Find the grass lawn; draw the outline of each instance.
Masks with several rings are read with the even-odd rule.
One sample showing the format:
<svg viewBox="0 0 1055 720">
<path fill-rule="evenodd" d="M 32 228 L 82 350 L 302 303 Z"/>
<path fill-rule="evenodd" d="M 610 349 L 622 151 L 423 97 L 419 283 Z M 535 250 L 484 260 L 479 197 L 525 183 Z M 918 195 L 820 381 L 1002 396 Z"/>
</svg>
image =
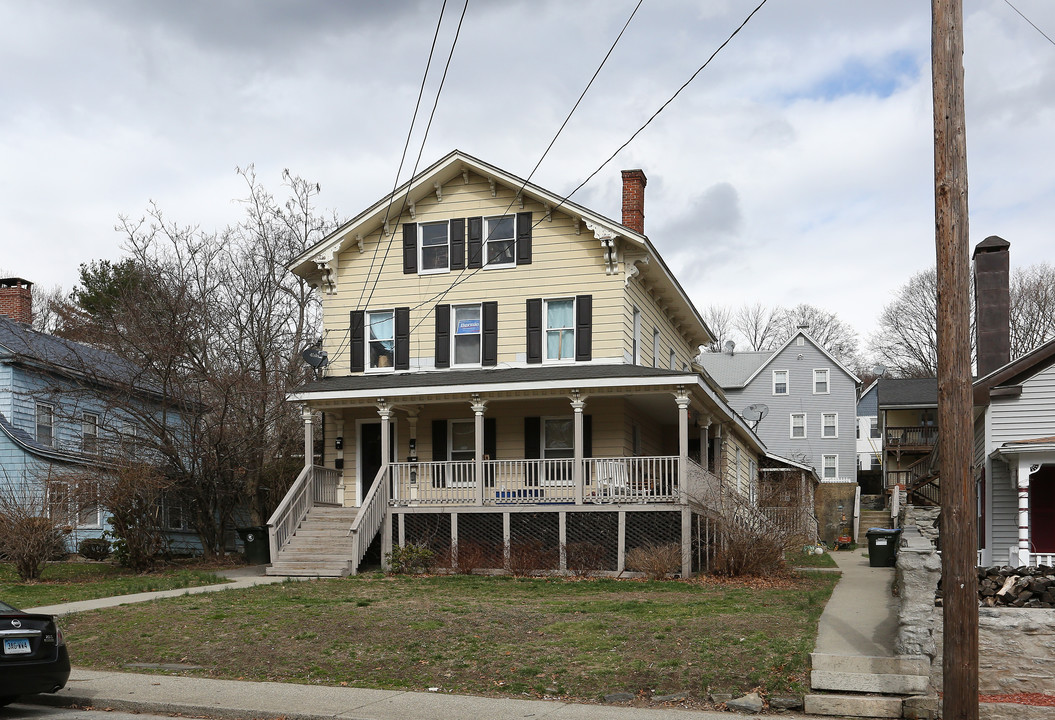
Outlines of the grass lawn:
<svg viewBox="0 0 1055 720">
<path fill-rule="evenodd" d="M 183 663 L 203 667 L 186 673 L 209 677 L 416 690 L 438 687 L 441 692 L 516 697 L 558 696 L 579 700 L 596 700 L 613 691 L 649 695 L 688 691 L 697 706 L 705 705 L 707 692 L 803 692 L 806 687 L 808 654 L 813 649 L 818 618 L 837 578 L 835 574 L 807 573 L 753 587 L 745 582 L 719 583 L 713 580 L 656 582 L 459 576 L 415 577 L 375 575 L 264 586 L 247 590 L 182 597 L 79 614 L 63 621 L 74 664 L 97 669 L 121 669 L 130 663 Z"/>
<path fill-rule="evenodd" d="M 46 564 L 40 581 L 22 583 L 9 563 L 0 563 L 0 600 L 20 608 L 29 608 L 96 598 L 222 583 L 228 581 L 211 571 L 192 568 L 169 567 L 150 574 L 137 574 L 110 563 L 60 562 Z"/>
<path fill-rule="evenodd" d="M 820 555 L 803 553 L 800 549 L 792 549 L 785 552 L 785 561 L 788 567 L 803 568 L 837 568 L 837 564 L 828 551 Z"/>
</svg>

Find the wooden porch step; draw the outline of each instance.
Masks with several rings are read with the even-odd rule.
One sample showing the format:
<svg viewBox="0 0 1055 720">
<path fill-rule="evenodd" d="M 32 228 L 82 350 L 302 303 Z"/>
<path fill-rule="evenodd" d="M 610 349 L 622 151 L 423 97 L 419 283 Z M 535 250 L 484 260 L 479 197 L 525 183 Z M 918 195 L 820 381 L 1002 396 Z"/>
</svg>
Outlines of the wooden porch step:
<svg viewBox="0 0 1055 720">
<path fill-rule="evenodd" d="M 328 577 L 343 577 L 350 574 L 350 562 L 283 562 L 275 563 L 266 569 L 266 574 L 270 576 Z"/>
</svg>

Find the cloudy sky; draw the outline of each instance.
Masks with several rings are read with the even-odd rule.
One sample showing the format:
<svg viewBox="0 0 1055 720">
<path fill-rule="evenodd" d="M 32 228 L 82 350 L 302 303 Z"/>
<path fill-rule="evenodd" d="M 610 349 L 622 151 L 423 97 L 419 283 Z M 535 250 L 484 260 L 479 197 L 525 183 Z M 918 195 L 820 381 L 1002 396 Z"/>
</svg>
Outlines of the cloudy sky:
<svg viewBox="0 0 1055 720">
<path fill-rule="evenodd" d="M 215 230 L 238 220 L 244 185 L 234 168 L 254 163 L 263 183 L 279 195 L 283 168 L 322 184 L 321 205 L 349 218 L 391 189 L 442 2 L 223 0 L 172 2 L 133 0 L 0 0 L 0 268 L 46 287 L 74 285 L 79 263 L 121 256 L 118 216 L 138 217 L 152 200 L 174 221 Z M 642 168 L 648 176 L 645 229 L 700 308 L 717 303 L 815 304 L 837 312 L 866 337 L 891 293 L 913 273 L 934 264 L 929 4 L 921 0 L 771 0 L 658 118 L 573 198 L 618 220 L 621 168 Z M 523 177 L 529 173 L 637 3 L 631 0 L 471 0 L 421 160 L 424 167 L 456 147 Z M 971 245 L 994 233 L 1011 241 L 1013 266 L 1055 260 L 1055 46 L 1002 0 L 967 0 L 964 20 Z M 615 151 L 690 76 L 753 10 L 759 0 L 644 0 L 626 34 L 533 180 L 552 191 L 568 193 Z M 431 108 L 464 0 L 448 0 L 424 107 Z M 1042 31 L 1055 39 L 1055 3 L 1045 0 L 1011 0 Z M 413 135 L 411 157 L 422 146 L 423 121 Z"/>
</svg>

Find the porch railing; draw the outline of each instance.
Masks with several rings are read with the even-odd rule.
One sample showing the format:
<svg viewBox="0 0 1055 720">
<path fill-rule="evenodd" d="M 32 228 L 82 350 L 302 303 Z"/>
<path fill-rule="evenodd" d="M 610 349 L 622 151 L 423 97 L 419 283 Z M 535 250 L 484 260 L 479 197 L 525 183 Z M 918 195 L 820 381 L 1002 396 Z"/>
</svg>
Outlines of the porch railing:
<svg viewBox="0 0 1055 720">
<path fill-rule="evenodd" d="M 356 574 L 360 564 L 370 545 L 383 524 L 389 503 L 390 494 L 389 483 L 385 481 L 386 469 L 382 468 L 378 472 L 349 530 L 349 534 L 352 538 L 352 556 L 351 573 Z"/>
<path fill-rule="evenodd" d="M 276 559 L 280 549 L 288 542 L 313 505 L 318 504 L 337 504 L 337 488 L 341 476 L 336 470 L 317 466 L 305 466 L 275 511 L 267 521 L 271 559 Z"/>
<path fill-rule="evenodd" d="M 1055 552 L 1029 553 L 1020 553 L 1020 549 L 1016 546 L 1009 547 L 1009 566 L 1014 567 L 1025 565 L 1032 567 L 1040 565 L 1050 566 L 1055 565 Z M 1022 562 L 1027 558 L 1022 556 L 1028 556 L 1028 562 Z"/>
<path fill-rule="evenodd" d="M 897 427 L 891 426 L 886 428 L 886 444 L 888 448 L 923 447 L 929 447 L 937 444 L 938 428 L 934 426 L 907 426 Z"/>
<path fill-rule="evenodd" d="M 476 463 L 471 461 L 391 463 L 392 503 L 430 505 L 469 505 L 479 503 L 487 505 L 564 504 L 577 502 L 575 459 L 516 459 L 512 460 L 487 460 L 482 463 L 482 487 L 478 487 Z M 582 460 L 582 502 L 675 502 L 679 499 L 678 476 L 680 459 L 675 456 L 588 458 Z"/>
</svg>

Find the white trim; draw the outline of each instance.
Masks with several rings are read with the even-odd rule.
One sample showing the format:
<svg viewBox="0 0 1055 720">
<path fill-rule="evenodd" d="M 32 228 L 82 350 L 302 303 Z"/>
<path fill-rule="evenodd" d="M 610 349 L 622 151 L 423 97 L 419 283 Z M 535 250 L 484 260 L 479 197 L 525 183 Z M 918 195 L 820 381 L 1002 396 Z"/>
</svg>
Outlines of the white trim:
<svg viewBox="0 0 1055 720">
<path fill-rule="evenodd" d="M 355 507 L 362 507 L 364 481 L 362 477 L 363 462 L 362 443 L 362 426 L 373 424 L 380 426 L 382 422 L 380 416 L 376 420 L 359 418 L 355 422 L 355 455 L 356 459 L 355 478 Z M 398 426 L 396 413 L 390 414 L 389 423 L 391 427 L 392 439 L 390 451 L 394 456 L 398 447 Z M 344 481 L 343 469 L 341 475 L 341 481 Z M 384 457 L 381 462 L 384 463 Z"/>
<path fill-rule="evenodd" d="M 823 439 L 839 439 L 838 416 L 838 412 L 821 412 L 821 428 L 820 437 Z M 829 435 L 825 434 L 825 418 L 831 415 L 834 419 L 834 435 Z"/>
<path fill-rule="evenodd" d="M 813 378 L 812 393 L 826 395 L 831 394 L 831 380 L 830 369 L 826 368 L 815 368 L 813 371 Z M 824 383 L 827 388 L 823 391 L 818 391 L 817 389 L 819 373 L 825 375 Z"/>
<path fill-rule="evenodd" d="M 577 336 L 577 298 L 573 296 L 559 296 L 542 299 L 542 359 L 544 364 L 568 364 L 575 363 Z M 572 334 L 571 347 L 571 358 L 548 358 L 548 334 L 550 330 L 548 323 L 548 307 L 550 302 L 563 302 L 570 301 L 572 306 L 570 330 Z M 557 332 L 564 332 L 570 328 L 553 329 Z"/>
<path fill-rule="evenodd" d="M 808 439 L 808 420 L 806 412 L 792 412 L 789 419 L 790 423 L 789 430 L 789 439 Z M 802 421 L 802 436 L 796 436 L 795 431 L 796 427 L 795 418 L 801 415 Z"/>
<path fill-rule="evenodd" d="M 839 458 L 838 454 L 822 454 L 821 472 L 822 478 L 825 478 L 829 480 L 839 478 Z M 827 478 L 825 472 L 827 465 L 827 458 L 834 458 L 834 473 L 831 478 Z"/>
<path fill-rule="evenodd" d="M 386 309 L 368 310 L 364 312 L 363 333 L 364 373 L 392 373 L 395 369 L 396 340 L 395 319 L 395 308 Z M 392 346 L 392 358 L 391 365 L 387 367 L 372 367 L 370 359 L 370 346 L 371 342 L 370 329 L 372 322 L 370 318 L 371 314 L 380 314 L 387 313 L 391 314 L 392 334 L 391 338 Z"/>
<path fill-rule="evenodd" d="M 462 303 L 456 305 L 452 304 L 450 311 L 450 326 L 449 330 L 450 338 L 450 367 L 455 369 L 470 368 L 482 368 L 483 334 L 482 322 L 483 323 L 482 303 Z M 479 351 L 475 362 L 467 363 L 456 363 L 456 331 L 457 327 L 456 322 L 457 309 L 462 308 L 475 308 L 478 310 L 479 324 L 479 330 L 476 334 L 479 338 Z"/>
<path fill-rule="evenodd" d="M 55 414 L 56 409 L 54 404 L 45 402 L 35 401 L 34 406 L 34 432 L 33 436 L 37 443 L 52 448 L 57 447 L 56 427 Z M 42 409 L 48 410 L 48 422 L 46 426 L 49 430 L 50 438 L 45 444 L 40 438 L 40 427 L 41 429 L 40 414 Z"/>
<path fill-rule="evenodd" d="M 790 371 L 786 369 L 774 369 L 772 372 L 772 379 L 771 390 L 773 396 L 786 396 L 790 395 Z M 781 393 L 777 393 L 777 376 L 781 372 L 784 376 L 784 385 L 785 391 Z"/>
<path fill-rule="evenodd" d="M 500 269 L 513 268 L 517 266 L 517 248 L 516 244 L 518 233 L 518 218 L 516 213 L 508 215 L 500 215 L 484 216 L 482 220 L 481 236 L 481 265 L 482 269 Z M 512 254 L 513 258 L 511 262 L 493 264 L 488 261 L 488 245 L 491 240 L 487 227 L 490 220 L 502 219 L 507 217 L 511 218 L 513 222 L 513 230 L 512 237 L 507 239 L 498 239 L 499 242 L 512 242 L 512 246 L 513 250 Z"/>
<path fill-rule="evenodd" d="M 451 272 L 450 268 L 452 256 L 451 248 L 452 244 L 451 239 L 450 220 L 440 221 L 432 221 L 417 224 L 416 233 L 417 275 L 429 275 L 447 273 Z M 446 225 L 446 234 L 447 262 L 446 267 L 426 269 L 424 268 L 423 257 L 424 248 L 423 241 L 423 231 L 426 226 L 438 226 L 441 225 Z M 438 245 L 429 247 L 442 247 Z"/>
</svg>

